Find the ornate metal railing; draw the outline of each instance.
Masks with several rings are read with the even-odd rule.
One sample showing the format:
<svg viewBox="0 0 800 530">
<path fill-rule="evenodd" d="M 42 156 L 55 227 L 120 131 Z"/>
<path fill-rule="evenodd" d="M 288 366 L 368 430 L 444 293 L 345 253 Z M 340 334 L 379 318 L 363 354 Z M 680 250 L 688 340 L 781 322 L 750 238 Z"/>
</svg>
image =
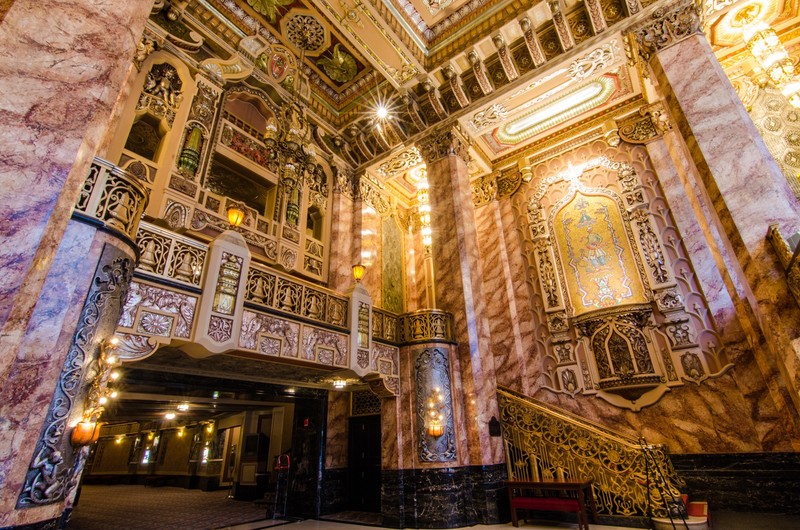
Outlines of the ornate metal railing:
<svg viewBox="0 0 800 530">
<path fill-rule="evenodd" d="M 778 225 L 770 225 L 767 238 L 771 243 L 777 254 L 782 267 L 784 269 L 789 290 L 796 302 L 800 305 L 800 260 L 797 259 L 798 252 L 791 249 L 781 233 Z"/>
<path fill-rule="evenodd" d="M 612 515 L 635 516 L 647 516 L 649 507 L 654 517 L 666 517 L 672 505 L 679 496 L 678 486 L 683 484 L 677 476 L 663 446 L 643 445 L 576 416 L 504 389 L 498 389 L 498 397 L 509 480 L 524 481 L 593 479 L 593 487 L 599 513 Z"/>
<path fill-rule="evenodd" d="M 400 326 L 400 334 L 399 339 L 401 343 L 436 341 L 454 342 L 453 323 L 453 318 L 451 314 L 437 309 L 425 309 L 401 315 L 399 320 Z"/>
<path fill-rule="evenodd" d="M 75 206 L 75 211 L 99 220 L 108 226 L 125 234 L 131 239 L 135 238 L 139 221 L 146 206 L 149 192 L 136 177 L 105 160 L 95 157 L 91 165 Z"/>
</svg>

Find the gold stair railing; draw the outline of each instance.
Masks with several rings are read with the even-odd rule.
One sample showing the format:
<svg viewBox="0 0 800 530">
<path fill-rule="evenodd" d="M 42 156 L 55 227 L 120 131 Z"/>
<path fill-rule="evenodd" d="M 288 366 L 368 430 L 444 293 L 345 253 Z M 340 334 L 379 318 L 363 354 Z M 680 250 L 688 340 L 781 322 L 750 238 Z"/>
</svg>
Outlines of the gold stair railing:
<svg viewBox="0 0 800 530">
<path fill-rule="evenodd" d="M 677 486 L 683 486 L 662 446 L 644 444 L 621 436 L 579 417 L 506 389 L 497 389 L 509 481 L 574 480 L 593 479 L 593 490 L 599 513 L 611 515 L 667 517 L 680 494 Z M 649 485 L 649 507 L 647 491 Z"/>
</svg>

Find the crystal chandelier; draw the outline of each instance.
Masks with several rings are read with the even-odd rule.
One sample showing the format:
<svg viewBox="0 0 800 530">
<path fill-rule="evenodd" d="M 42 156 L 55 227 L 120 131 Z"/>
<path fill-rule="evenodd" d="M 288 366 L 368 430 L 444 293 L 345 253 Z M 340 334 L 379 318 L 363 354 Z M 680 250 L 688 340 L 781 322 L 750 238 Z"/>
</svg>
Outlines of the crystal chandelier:
<svg viewBox="0 0 800 530">
<path fill-rule="evenodd" d="M 762 20 L 748 20 L 743 22 L 743 38 L 749 51 L 766 75 L 769 83 L 776 87 L 788 100 L 793 107 L 800 107 L 800 80 L 795 74 L 794 66 L 790 57 L 775 31 Z"/>
</svg>

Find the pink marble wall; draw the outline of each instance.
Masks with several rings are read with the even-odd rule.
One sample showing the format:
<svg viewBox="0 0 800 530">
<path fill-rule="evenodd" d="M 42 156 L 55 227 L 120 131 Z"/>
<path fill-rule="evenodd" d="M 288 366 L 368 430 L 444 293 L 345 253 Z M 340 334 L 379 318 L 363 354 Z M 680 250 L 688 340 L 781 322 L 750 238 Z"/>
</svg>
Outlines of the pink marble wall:
<svg viewBox="0 0 800 530">
<path fill-rule="evenodd" d="M 499 218 L 490 205 L 477 209 L 479 239 L 486 260 L 500 249 L 484 241 L 497 237 L 498 230 L 506 235 L 509 255 L 508 282 L 512 284 L 516 305 L 526 311 L 525 322 L 533 331 L 526 328 L 519 334 L 523 351 L 527 352 L 525 370 L 512 373 L 507 355 L 495 355 L 498 383 L 598 422 L 617 432 L 634 438 L 643 433 L 651 442 L 664 443 L 674 452 L 724 452 L 774 450 L 792 450 L 793 432 L 778 415 L 762 374 L 758 371 L 727 292 L 721 288 L 720 273 L 709 245 L 696 237 L 704 231 L 695 222 L 694 205 L 680 183 L 679 175 L 692 169 L 675 167 L 664 142 L 651 144 L 647 148 L 622 145 L 614 150 L 600 140 L 534 167 L 534 180 L 500 205 L 502 230 L 490 221 Z M 615 407 L 598 398 L 557 394 L 542 388 L 543 360 L 550 336 L 543 313 L 527 224 L 527 201 L 540 180 L 570 164 L 574 165 L 599 155 L 632 164 L 644 183 L 644 191 L 662 238 L 681 291 L 702 327 L 718 330 L 723 337 L 724 353 L 737 364 L 733 370 L 719 378 L 673 389 L 654 405 L 635 413 Z M 605 170 L 597 170 L 583 177 L 591 187 L 612 187 L 616 176 Z M 562 197 L 565 189 L 556 185 L 542 201 L 551 205 Z M 657 157 L 651 165 L 648 151 Z M 504 340 L 502 332 L 491 339 Z M 705 297 L 709 298 L 708 311 L 704 306 Z M 487 277 L 487 285 L 497 281 Z M 489 312 L 495 306 L 489 302 Z M 705 330 L 709 338 L 715 335 Z"/>
<path fill-rule="evenodd" d="M 491 331 L 491 345 L 498 385 L 505 386 L 520 392 L 529 393 L 535 376 L 528 370 L 526 346 L 533 331 L 530 297 L 517 295 L 526 292 L 525 273 L 519 235 L 514 228 L 516 224 L 513 210 L 508 201 L 491 203 L 475 211 L 476 226 L 484 270 L 502 272 L 486 275 L 484 281 L 488 295 L 486 302 Z"/>
<path fill-rule="evenodd" d="M 4 184 L 4 192 L 0 197 L 0 267 L 3 271 L 0 281 L 0 380 L 5 382 L 16 354 L 16 344 L 27 326 L 60 240 L 64 234 L 71 211 L 98 143 L 106 132 L 108 119 L 150 9 L 149 2 L 133 2 L 122 6 L 104 1 L 43 3 L 30 0 L 17 0 L 0 25 L 0 48 L 9 52 L 0 55 L 0 93 L 13 95 L 13 105 L 4 105 L 0 123 L 6 149 L 0 160 L 0 179 Z M 56 31 L 53 26 L 54 19 L 61 22 Z"/>
<path fill-rule="evenodd" d="M 0 93 L 8 95 L 0 121 L 5 150 L 0 160 L 0 180 L 4 187 L 0 199 L 0 269 L 0 386 L 3 390 L 0 429 L 0 526 L 17 525 L 59 516 L 65 504 L 16 511 L 14 507 L 62 365 L 103 243 L 90 228 L 68 220 L 96 147 L 107 131 L 107 122 L 150 9 L 149 2 L 134 2 L 122 5 L 101 0 L 50 3 L 16 0 L 0 25 L 0 65 Z"/>
<path fill-rule="evenodd" d="M 327 429 L 325 451 L 325 469 L 347 468 L 348 463 L 348 423 L 350 399 L 350 392 L 328 392 Z"/>
<path fill-rule="evenodd" d="M 790 296 L 779 264 L 765 237 L 769 224 L 778 224 L 784 233 L 791 234 L 800 229 L 800 206 L 713 54 L 709 44 L 703 36 L 695 35 L 658 53 L 652 63 L 656 78 L 668 102 L 697 172 L 692 174 L 697 196 L 712 213 L 704 221 L 712 230 L 706 234 L 706 242 L 725 264 L 724 282 L 763 376 L 770 382 L 770 393 L 780 413 L 797 427 L 800 409 L 800 369 L 796 347 L 792 344 L 800 335 L 800 309 Z"/>
<path fill-rule="evenodd" d="M 450 155 L 427 164 L 432 212 L 433 243 L 432 248 L 437 289 L 437 304 L 439 308 L 453 313 L 455 333 L 458 343 L 458 359 L 460 363 L 464 411 L 466 417 L 469 463 L 473 465 L 486 465 L 504 461 L 501 439 L 489 437 L 487 425 L 492 416 L 499 417 L 496 396 L 495 370 L 491 350 L 491 335 L 486 304 L 483 268 L 481 261 L 466 163 L 457 156 Z M 454 381 L 460 378 L 453 374 Z"/>
<path fill-rule="evenodd" d="M 354 225 L 354 201 L 341 192 L 334 191 L 331 210 L 331 235 L 330 240 L 328 285 L 330 289 L 345 293 L 353 288 L 354 282 L 352 275 L 352 265 L 356 263 L 354 256 L 356 254 L 354 233 L 356 232 Z"/>
</svg>

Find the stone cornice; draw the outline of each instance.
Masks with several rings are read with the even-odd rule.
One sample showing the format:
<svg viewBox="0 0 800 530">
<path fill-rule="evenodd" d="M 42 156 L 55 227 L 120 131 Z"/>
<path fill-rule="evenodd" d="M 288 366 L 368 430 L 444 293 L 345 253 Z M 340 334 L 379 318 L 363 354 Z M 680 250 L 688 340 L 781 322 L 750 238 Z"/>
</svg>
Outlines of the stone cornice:
<svg viewBox="0 0 800 530">
<path fill-rule="evenodd" d="M 469 163 L 470 159 L 469 151 L 470 141 L 468 137 L 462 133 L 459 126 L 452 126 L 447 128 L 434 131 L 419 141 L 419 149 L 425 163 L 428 164 L 450 155 L 454 155 L 462 159 L 465 163 Z"/>
</svg>

